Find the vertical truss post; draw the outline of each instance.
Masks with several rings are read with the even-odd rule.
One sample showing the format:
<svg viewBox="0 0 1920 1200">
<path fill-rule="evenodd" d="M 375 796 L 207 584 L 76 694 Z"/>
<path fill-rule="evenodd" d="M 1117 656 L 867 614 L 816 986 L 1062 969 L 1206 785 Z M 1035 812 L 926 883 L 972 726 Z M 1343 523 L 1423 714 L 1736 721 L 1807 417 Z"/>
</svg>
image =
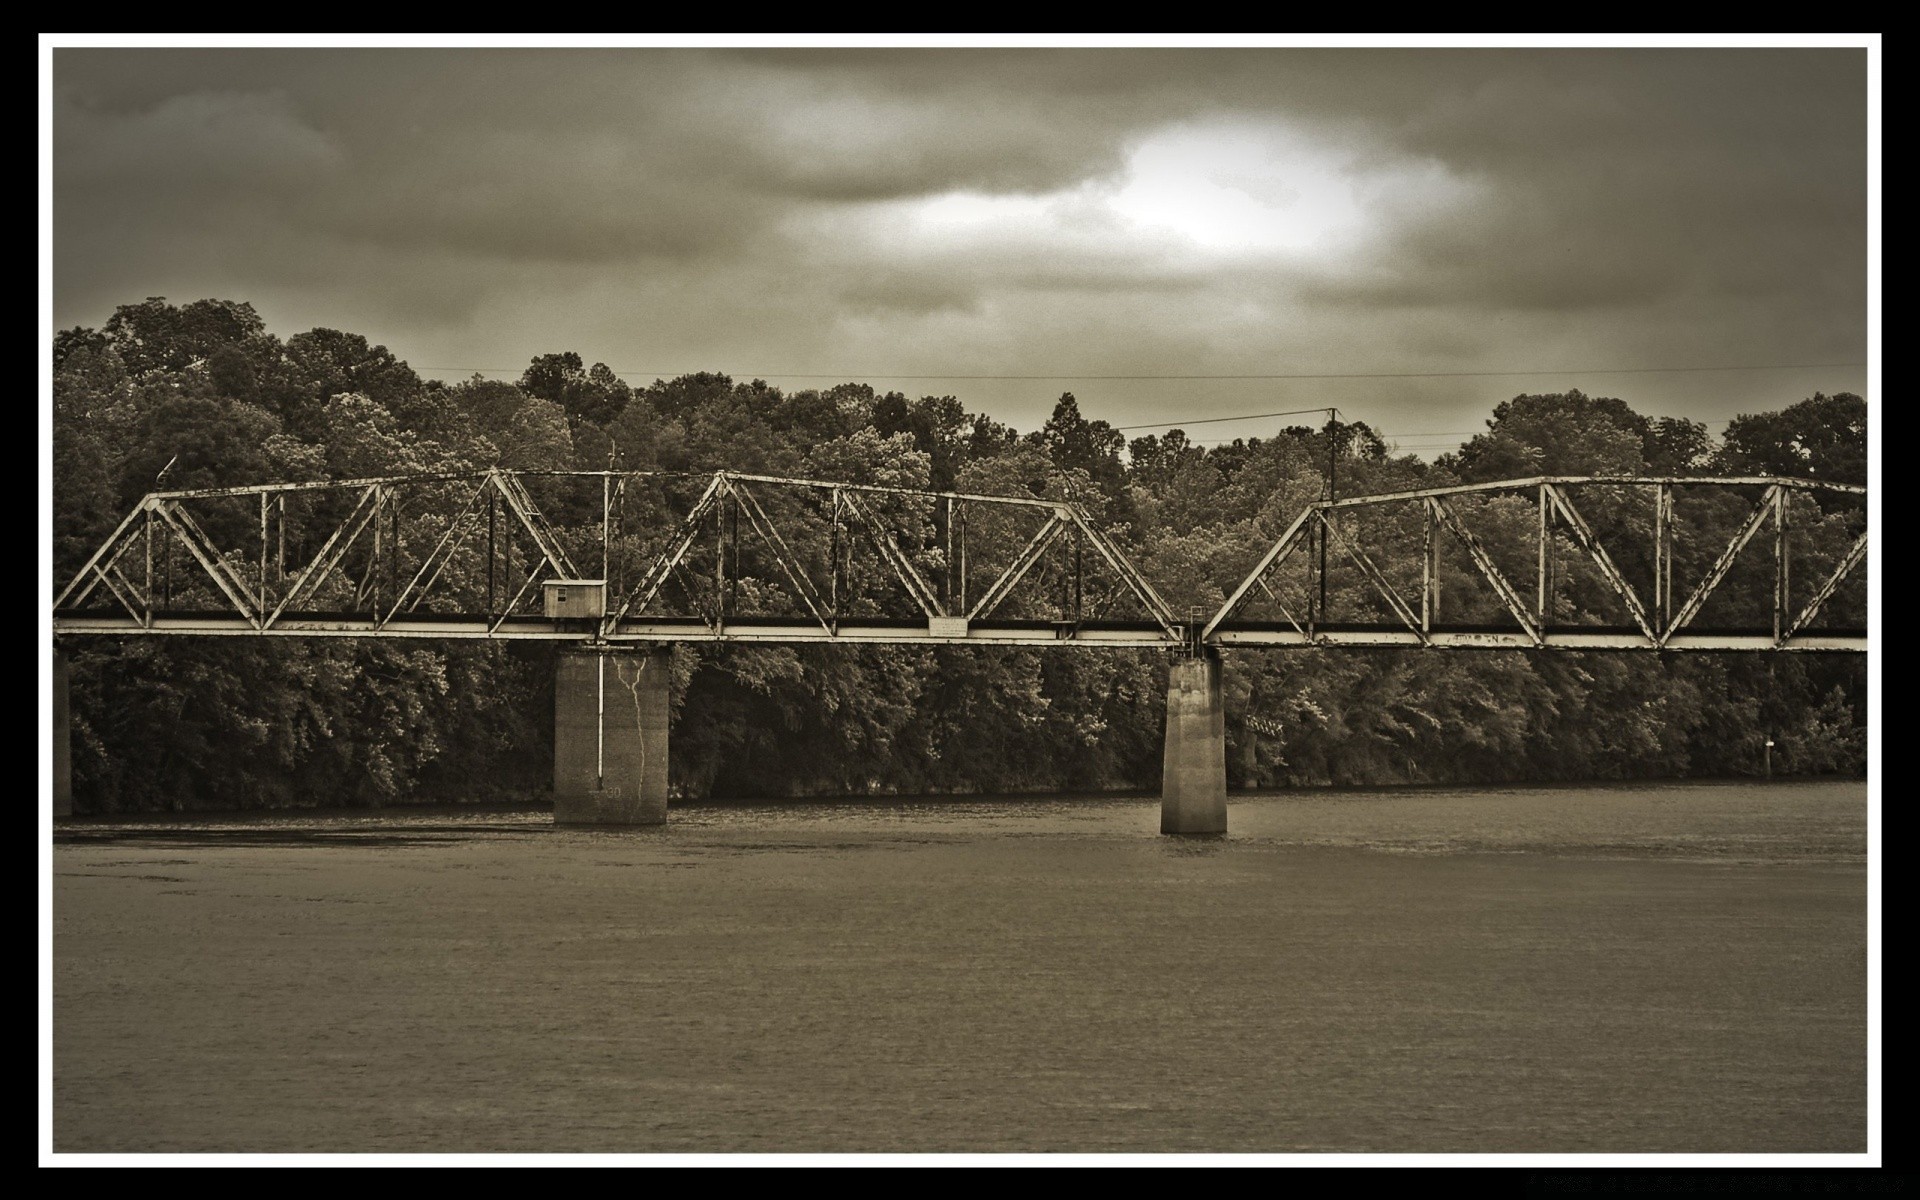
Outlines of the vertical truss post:
<svg viewBox="0 0 1920 1200">
<path fill-rule="evenodd" d="M 1672 593 L 1671 579 L 1672 557 L 1672 498 L 1671 485 L 1663 483 L 1655 485 L 1654 531 L 1654 603 L 1653 622 L 1657 630 L 1664 633 L 1671 621 Z"/>
<path fill-rule="evenodd" d="M 614 535 L 616 539 L 624 539 L 624 495 L 629 477 L 623 475 L 615 482 L 613 501 L 613 520 Z M 623 580 L 626 555 L 624 553 L 613 557 L 612 569 L 616 578 L 609 583 L 608 595 L 624 595 Z"/>
<path fill-rule="evenodd" d="M 603 493 L 602 546 L 602 569 L 601 574 L 603 593 L 611 576 L 610 566 L 611 560 L 612 483 L 610 476 L 602 475 Z"/>
<path fill-rule="evenodd" d="M 381 486 L 376 488 L 374 517 L 371 523 L 373 532 L 372 552 L 366 575 L 366 585 L 362 590 L 370 599 L 373 610 L 377 614 L 381 594 L 379 589 L 382 542 L 382 531 L 380 519 L 382 505 L 387 501 L 386 488 Z"/>
<path fill-rule="evenodd" d="M 829 566 L 830 580 L 829 617 L 836 625 L 840 615 L 839 600 L 841 569 L 841 539 L 840 535 L 841 491 L 837 487 L 831 490 Z"/>
<path fill-rule="evenodd" d="M 485 613 L 489 625 L 492 621 L 496 587 L 496 534 L 498 503 L 498 496 L 490 491 L 488 495 L 487 556 Z"/>
<path fill-rule="evenodd" d="M 731 572 L 728 579 L 728 593 L 729 609 L 737 591 L 738 582 L 742 573 L 741 568 L 739 537 L 739 523 L 741 503 L 739 494 L 735 493 L 730 496 L 729 519 L 729 538 L 732 556 Z"/>
<path fill-rule="evenodd" d="M 268 604 L 267 581 L 268 533 L 268 493 L 262 492 L 259 497 L 260 542 L 258 611 L 265 612 Z"/>
<path fill-rule="evenodd" d="M 283 491 L 279 496 L 277 504 L 278 514 L 278 527 L 276 561 L 276 572 L 284 582 L 285 574 L 286 552 L 286 495 Z"/>
<path fill-rule="evenodd" d="M 144 525 L 145 588 L 146 610 L 143 625 L 149 629 L 152 625 L 154 606 L 154 583 L 152 533 L 153 514 L 150 507 L 146 513 Z"/>
<path fill-rule="evenodd" d="M 966 512 L 964 503 L 957 509 L 960 523 L 958 553 L 959 579 L 958 603 L 955 611 L 963 612 L 967 611 L 967 569 L 965 536 L 966 532 Z"/>
<path fill-rule="evenodd" d="M 1063 561 L 1061 565 L 1059 581 L 1060 586 L 1059 605 L 1060 619 L 1064 621 L 1070 619 L 1072 600 L 1072 587 L 1071 564 Z"/>
<path fill-rule="evenodd" d="M 1550 506 L 1546 485 L 1542 484 L 1537 491 L 1538 510 L 1537 525 L 1537 585 L 1535 618 L 1537 627 L 1543 631 L 1547 628 L 1549 617 L 1551 523 Z"/>
<path fill-rule="evenodd" d="M 1774 495 L 1774 550 L 1775 570 L 1773 616 L 1773 633 L 1776 643 L 1782 639 L 1791 619 L 1788 609 L 1789 584 L 1788 515 L 1789 490 L 1785 488 L 1776 488 Z"/>
<path fill-rule="evenodd" d="M 950 609 L 955 604 L 954 581 L 954 521 L 955 503 L 952 496 L 946 498 L 945 511 L 945 525 L 944 536 L 945 546 L 943 578 L 943 591 L 945 600 Z"/>
<path fill-rule="evenodd" d="M 1081 619 L 1083 596 L 1083 559 L 1084 533 L 1076 526 L 1074 546 L 1073 577 L 1073 605 L 1072 618 L 1076 623 Z"/>
<path fill-rule="evenodd" d="M 505 527 L 501 545 L 501 560 L 502 580 L 501 603 L 498 620 L 502 624 L 511 611 L 512 603 L 508 590 L 512 585 L 512 581 L 517 577 L 513 563 L 515 540 L 513 527 L 503 522 Z M 502 517 L 506 516 L 503 496 L 498 502 L 502 509 Z"/>
<path fill-rule="evenodd" d="M 727 585 L 725 565 L 726 554 L 725 537 L 725 508 L 726 498 L 722 495 L 714 513 L 715 525 L 714 612 L 713 624 L 716 631 L 724 629 L 726 611 L 725 602 L 725 592 Z"/>
<path fill-rule="evenodd" d="M 398 498 L 392 498 L 388 504 L 390 540 L 390 551 L 388 559 L 389 589 L 397 595 L 399 587 L 398 579 L 402 549 Z"/>
<path fill-rule="evenodd" d="M 1423 565 L 1421 623 L 1422 632 L 1430 632 L 1432 623 L 1437 618 L 1438 528 L 1439 514 L 1433 505 L 1425 505 L 1423 532 Z"/>
</svg>

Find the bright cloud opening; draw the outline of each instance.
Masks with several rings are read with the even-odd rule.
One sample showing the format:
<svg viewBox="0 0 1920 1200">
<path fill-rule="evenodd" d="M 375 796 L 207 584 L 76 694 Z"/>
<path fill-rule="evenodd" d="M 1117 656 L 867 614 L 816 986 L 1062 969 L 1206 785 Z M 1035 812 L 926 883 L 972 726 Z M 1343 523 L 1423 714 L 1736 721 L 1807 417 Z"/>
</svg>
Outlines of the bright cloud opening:
<svg viewBox="0 0 1920 1200">
<path fill-rule="evenodd" d="M 1165 229 L 1210 250 L 1300 250 L 1310 248 L 1332 235 L 1362 227 L 1366 220 L 1354 179 L 1337 155 L 1280 129 L 1243 127 L 1180 128 L 1152 135 L 1132 152 L 1126 182 L 1108 202 L 1114 210 L 1141 227 Z"/>
</svg>

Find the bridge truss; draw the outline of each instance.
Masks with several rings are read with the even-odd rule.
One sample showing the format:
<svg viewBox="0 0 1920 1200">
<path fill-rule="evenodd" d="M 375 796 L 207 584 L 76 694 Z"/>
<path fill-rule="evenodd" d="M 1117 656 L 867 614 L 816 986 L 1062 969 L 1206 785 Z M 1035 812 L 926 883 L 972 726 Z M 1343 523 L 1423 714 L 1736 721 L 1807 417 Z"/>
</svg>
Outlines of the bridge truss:
<svg viewBox="0 0 1920 1200">
<path fill-rule="evenodd" d="M 972 494 L 717 471 L 704 473 L 493 471 L 156 492 L 145 495 L 54 600 L 56 635 L 327 636 L 545 640 L 618 644 L 684 641 L 1072 645 L 1122 647 L 1408 647 L 1523 650 L 1865 651 L 1865 488 L 1773 477 L 1541 477 L 1307 502 L 1218 609 L 1178 615 L 1113 538 L 1071 500 Z M 604 580 L 606 611 L 595 618 L 550 618 L 540 605 L 543 581 Z"/>
<path fill-rule="evenodd" d="M 1225 646 L 1386 646 L 1498 649 L 1701 651 L 1866 651 L 1864 563 L 1868 548 L 1863 487 L 1780 477 L 1539 477 L 1317 501 L 1306 506 L 1200 630 L 1200 641 Z M 1369 618 L 1344 617 L 1326 604 L 1329 557 L 1345 568 Z M 1375 560 L 1381 547 L 1398 544 L 1419 569 L 1396 582 Z M 1461 579 L 1459 615 L 1443 619 L 1442 580 Z M 1821 623 L 1838 595 L 1851 586 L 1856 595 L 1838 622 Z M 1747 575 L 1744 599 L 1722 595 L 1736 570 Z M 1749 550 L 1763 529 L 1771 529 L 1763 554 Z M 1796 578 L 1795 561 L 1810 567 L 1808 583 Z"/>
<path fill-rule="evenodd" d="M 618 643 L 667 641 L 993 643 L 1075 642 L 1135 646 L 1182 645 L 1187 633 L 1166 602 L 1079 504 L 1070 501 L 946 492 L 716 471 L 711 473 L 494 471 L 159 492 L 146 495 L 54 601 L 56 634 L 404 637 L 561 640 Z M 590 579 L 606 585 L 605 615 L 586 620 L 548 618 L 540 605 L 542 581 Z"/>
</svg>

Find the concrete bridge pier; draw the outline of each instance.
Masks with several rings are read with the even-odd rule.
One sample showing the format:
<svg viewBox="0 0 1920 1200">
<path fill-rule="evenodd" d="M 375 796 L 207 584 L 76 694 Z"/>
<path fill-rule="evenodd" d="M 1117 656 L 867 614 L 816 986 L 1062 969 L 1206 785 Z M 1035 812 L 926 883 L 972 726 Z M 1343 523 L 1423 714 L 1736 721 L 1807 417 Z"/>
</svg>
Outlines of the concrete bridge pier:
<svg viewBox="0 0 1920 1200">
<path fill-rule="evenodd" d="M 52 672 L 52 800 L 54 817 L 72 816 L 68 659 L 57 645 L 53 651 Z"/>
<path fill-rule="evenodd" d="M 1161 833 L 1165 834 L 1221 834 L 1227 830 L 1225 751 L 1225 726 L 1221 663 L 1216 651 L 1205 649 L 1193 657 L 1176 659 L 1170 667 L 1165 730 Z"/>
<path fill-rule="evenodd" d="M 671 650 L 664 647 L 625 654 L 578 648 L 563 649 L 557 656 L 555 686 L 554 800 L 556 824 L 656 825 L 667 821 Z"/>
</svg>

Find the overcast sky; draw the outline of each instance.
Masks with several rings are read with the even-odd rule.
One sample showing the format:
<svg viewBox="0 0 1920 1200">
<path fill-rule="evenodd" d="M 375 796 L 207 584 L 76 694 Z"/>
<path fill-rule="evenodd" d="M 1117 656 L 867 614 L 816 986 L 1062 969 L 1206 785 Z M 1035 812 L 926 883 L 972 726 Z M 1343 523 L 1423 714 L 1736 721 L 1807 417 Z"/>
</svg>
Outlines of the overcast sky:
<svg viewBox="0 0 1920 1200">
<path fill-rule="evenodd" d="M 57 326 L 100 325 L 117 305 L 153 296 L 250 300 L 282 337 L 319 325 L 364 333 L 431 376 L 516 375 L 532 355 L 571 348 L 638 381 L 705 368 L 797 388 L 855 378 L 914 394 L 945 393 L 1029 429 L 1070 389 L 1088 415 L 1127 425 L 1334 404 L 1425 453 L 1479 428 L 1492 404 L 1521 392 L 1580 389 L 1712 423 L 1836 389 L 1866 393 L 1864 367 L 1601 375 L 1622 368 L 1856 363 L 1866 359 L 1866 59 L 1865 50 L 116 50 L 54 51 L 54 313 Z M 1165 376 L 1524 371 L 1539 377 L 1254 380 L 964 379 L 957 376 Z M 1272 432 L 1271 422 L 1187 427 L 1196 438 Z"/>
</svg>

